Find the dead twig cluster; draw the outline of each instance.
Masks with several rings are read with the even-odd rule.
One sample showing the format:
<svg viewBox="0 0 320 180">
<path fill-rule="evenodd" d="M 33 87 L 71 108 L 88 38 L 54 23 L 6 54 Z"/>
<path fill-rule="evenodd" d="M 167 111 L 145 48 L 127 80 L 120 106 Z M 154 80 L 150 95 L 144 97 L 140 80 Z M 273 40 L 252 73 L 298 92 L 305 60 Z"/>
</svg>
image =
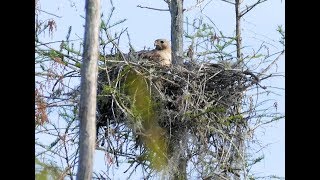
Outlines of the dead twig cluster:
<svg viewBox="0 0 320 180">
<path fill-rule="evenodd" d="M 117 156 L 126 143 L 131 142 L 128 140 L 121 144 L 112 142 L 110 137 L 124 137 L 125 132 L 118 128 L 132 129 L 127 132 L 127 137 L 138 134 L 139 128 L 138 121 L 132 121 L 132 119 L 139 119 L 133 111 L 132 106 L 135 99 L 129 98 L 126 89 L 126 80 L 133 72 L 142 78 L 149 90 L 149 94 L 152 98 L 152 108 L 156 115 L 155 118 L 160 127 L 165 129 L 170 151 L 179 145 L 179 141 L 178 134 L 186 130 L 188 138 L 187 142 L 180 151 L 187 152 L 187 158 L 191 161 L 196 155 L 199 162 L 194 162 L 194 166 L 200 166 L 199 161 L 203 162 L 208 161 L 207 157 L 211 156 L 212 166 L 206 166 L 212 169 L 202 176 L 215 175 L 225 177 L 230 173 L 234 173 L 232 167 L 228 167 L 231 161 L 237 157 L 243 157 L 243 155 L 234 144 L 236 138 L 244 139 L 246 137 L 236 137 L 236 128 L 247 129 L 247 121 L 243 114 L 237 111 L 241 96 L 250 86 L 258 84 L 259 80 L 255 74 L 249 71 L 243 71 L 236 69 L 226 69 L 222 64 L 195 64 L 187 63 L 183 66 L 175 67 L 161 67 L 157 64 L 151 62 L 139 61 L 118 61 L 114 60 L 108 62 L 105 68 L 100 71 L 98 81 L 98 107 L 97 130 L 105 128 L 105 136 L 100 135 L 99 138 L 103 137 L 103 143 L 107 139 L 112 152 Z M 135 157 L 140 157 L 143 153 L 135 151 L 136 147 L 142 147 L 138 137 L 134 144 L 128 145 L 137 156 Z M 133 163 L 142 164 L 146 164 L 136 159 Z M 168 153 L 168 159 L 170 159 L 172 154 Z M 139 93 L 138 89 L 135 93 Z"/>
</svg>

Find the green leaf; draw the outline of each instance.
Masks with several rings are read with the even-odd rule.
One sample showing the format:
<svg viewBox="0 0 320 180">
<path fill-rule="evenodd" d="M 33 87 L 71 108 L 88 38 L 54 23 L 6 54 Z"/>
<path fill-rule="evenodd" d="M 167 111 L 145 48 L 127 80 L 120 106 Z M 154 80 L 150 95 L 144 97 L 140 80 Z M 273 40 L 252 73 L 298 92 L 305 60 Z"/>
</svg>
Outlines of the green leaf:
<svg viewBox="0 0 320 180">
<path fill-rule="evenodd" d="M 216 48 L 220 51 L 221 51 L 225 48 L 224 47 L 218 44 L 216 44 Z"/>
<path fill-rule="evenodd" d="M 265 56 L 262 54 L 257 54 L 252 57 L 253 58 L 259 58 Z"/>
<path fill-rule="evenodd" d="M 103 89 L 102 94 L 111 94 L 114 90 L 111 86 L 107 85 L 103 86 Z"/>
<path fill-rule="evenodd" d="M 75 65 L 76 67 L 81 68 L 81 64 L 78 62 L 76 62 Z"/>
</svg>

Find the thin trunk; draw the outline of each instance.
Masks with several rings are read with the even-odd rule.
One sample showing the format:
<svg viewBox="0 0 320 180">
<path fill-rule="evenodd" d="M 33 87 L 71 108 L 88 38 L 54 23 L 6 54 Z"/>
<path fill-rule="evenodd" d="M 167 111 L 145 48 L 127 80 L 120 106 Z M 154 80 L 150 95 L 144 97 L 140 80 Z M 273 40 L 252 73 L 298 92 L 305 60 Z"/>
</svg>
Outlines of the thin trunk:
<svg viewBox="0 0 320 180">
<path fill-rule="evenodd" d="M 175 66 L 184 64 L 183 63 L 183 0 L 171 0 L 170 4 L 171 22 L 171 34 L 172 54 L 172 62 Z M 177 142 L 181 142 L 183 144 L 179 145 L 173 145 L 175 150 L 173 155 L 177 159 L 178 163 L 178 169 L 173 175 L 172 179 L 177 180 L 183 180 L 187 179 L 186 176 L 186 172 L 187 162 L 184 151 L 185 149 L 184 147 L 186 142 L 184 139 L 185 132 L 183 132 L 181 137 L 180 135 L 182 134 L 176 136 L 177 140 Z"/>
<path fill-rule="evenodd" d="M 172 154 L 171 155 L 175 160 L 177 163 L 176 171 L 174 172 L 171 179 L 176 180 L 187 180 L 187 170 L 186 172 L 187 166 L 187 159 L 186 155 L 187 143 L 187 131 L 186 127 L 182 129 L 181 129 L 178 131 L 173 133 L 174 141 L 173 139 L 174 144 L 172 144 L 173 151 L 171 152 Z"/>
<path fill-rule="evenodd" d="M 175 65 L 179 65 L 183 64 L 183 0 L 171 0 L 170 8 L 171 18 L 171 34 L 172 54 L 172 63 Z"/>
<path fill-rule="evenodd" d="M 242 160 L 241 155 L 243 158 L 244 153 L 243 154 L 244 147 L 244 143 L 243 134 L 241 130 L 241 125 L 237 125 L 236 129 L 236 133 L 234 145 L 239 149 L 237 151 L 235 148 L 235 154 L 236 154 L 232 168 L 234 169 L 233 174 L 233 179 L 236 180 L 240 180 L 240 173 L 242 169 L 242 163 L 243 159 Z M 235 0 L 235 4 L 236 22 L 236 39 L 237 59 L 236 68 L 243 68 L 243 59 L 241 51 L 242 47 L 241 29 L 241 25 L 240 4 L 241 4 L 240 0 Z M 242 108 L 241 105 L 241 101 L 243 97 L 241 94 L 239 98 L 238 105 L 236 106 L 237 110 L 237 113 L 240 113 Z"/>
<path fill-rule="evenodd" d="M 235 4 L 236 20 L 236 42 L 237 54 L 237 58 L 238 64 L 241 68 L 242 57 L 241 52 L 242 45 L 241 32 L 241 24 L 240 7 L 240 0 L 235 0 Z"/>
<path fill-rule="evenodd" d="M 173 180 L 187 180 L 187 176 L 185 175 L 187 175 L 186 170 L 187 166 L 187 162 L 186 158 L 182 157 L 180 157 L 178 166 L 177 169 L 178 167 L 178 172 L 175 173 L 174 176 Z"/>
<path fill-rule="evenodd" d="M 81 67 L 81 85 L 80 83 L 81 91 L 80 103 L 79 116 L 80 121 L 79 160 L 79 164 L 77 174 L 77 180 L 87 180 L 92 179 L 93 165 L 93 159 L 96 142 L 96 123 L 95 125 L 96 117 L 96 102 L 97 80 L 97 65 L 99 45 L 98 39 L 100 23 L 100 0 L 86 0 L 86 6 L 85 4 L 86 13 L 86 17 L 84 39 L 84 44 L 83 63 Z"/>
</svg>

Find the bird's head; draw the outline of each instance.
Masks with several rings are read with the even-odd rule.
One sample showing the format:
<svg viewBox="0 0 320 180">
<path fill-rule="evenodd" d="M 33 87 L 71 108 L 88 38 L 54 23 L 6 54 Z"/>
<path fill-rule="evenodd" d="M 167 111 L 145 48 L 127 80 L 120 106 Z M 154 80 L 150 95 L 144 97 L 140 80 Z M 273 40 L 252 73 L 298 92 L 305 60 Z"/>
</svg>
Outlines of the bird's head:
<svg viewBox="0 0 320 180">
<path fill-rule="evenodd" d="M 157 41 L 156 39 L 154 43 L 155 49 L 159 50 L 163 50 L 169 48 L 170 48 L 170 44 L 168 40 L 164 39 L 157 39 Z"/>
</svg>

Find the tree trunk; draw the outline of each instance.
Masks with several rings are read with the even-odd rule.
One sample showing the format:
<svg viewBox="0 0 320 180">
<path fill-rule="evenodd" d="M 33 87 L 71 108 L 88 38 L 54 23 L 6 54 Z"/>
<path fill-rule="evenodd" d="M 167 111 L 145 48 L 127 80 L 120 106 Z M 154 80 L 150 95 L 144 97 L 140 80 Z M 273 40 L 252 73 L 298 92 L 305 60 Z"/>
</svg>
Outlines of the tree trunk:
<svg viewBox="0 0 320 180">
<path fill-rule="evenodd" d="M 170 147 L 171 151 L 169 152 L 171 157 L 174 159 L 174 163 L 175 165 L 177 161 L 177 165 L 173 167 L 174 169 L 173 174 L 172 174 L 170 179 L 175 180 L 187 180 L 187 173 L 186 168 L 187 170 L 187 165 L 188 161 L 186 156 L 187 142 L 187 129 L 185 126 L 184 128 L 177 130 L 179 131 L 172 132 L 172 138 Z"/>
<path fill-rule="evenodd" d="M 183 64 L 183 0 L 171 0 L 170 6 L 171 20 L 171 34 L 172 54 L 172 63 L 175 65 L 179 65 Z"/>
<path fill-rule="evenodd" d="M 178 172 L 175 173 L 174 176 L 173 180 L 187 180 L 187 176 L 185 175 L 187 175 L 186 170 L 187 166 L 187 162 L 186 158 L 182 157 L 180 157 L 178 167 Z"/>
<path fill-rule="evenodd" d="M 100 0 L 86 0 L 86 6 L 85 4 L 86 13 L 86 17 L 84 39 L 84 44 L 83 63 L 81 66 L 81 85 L 80 83 L 81 91 L 80 103 L 79 116 L 80 121 L 79 152 L 79 164 L 77 174 L 77 180 L 87 180 L 92 179 L 93 165 L 93 159 L 96 142 L 96 121 L 96 108 L 97 74 L 97 66 L 99 46 L 98 40 L 99 42 L 98 34 L 99 36 L 100 18 Z"/>
<path fill-rule="evenodd" d="M 172 62 L 175 66 L 184 64 L 183 63 L 183 0 L 171 0 L 170 4 L 171 22 L 171 36 L 172 56 Z M 173 156 L 177 156 L 176 158 L 178 162 L 178 169 L 173 175 L 172 179 L 177 180 L 183 180 L 187 179 L 186 174 L 187 160 L 185 156 L 184 149 L 185 151 L 186 142 L 185 138 L 186 132 L 183 132 L 181 137 L 181 134 L 176 136 L 179 143 L 179 141 L 183 144 L 177 145 L 173 145 L 174 150 L 175 149 L 179 149 L 173 151 Z M 179 151 L 181 152 L 176 152 Z"/>
<path fill-rule="evenodd" d="M 242 125 L 237 125 L 236 130 L 236 135 L 234 139 L 234 145 L 239 149 L 237 150 L 235 149 L 236 153 L 235 151 L 236 156 L 232 164 L 233 172 L 233 179 L 236 180 L 240 180 L 240 173 L 243 169 L 242 163 L 243 159 L 242 160 L 241 155 L 243 158 L 244 152 L 244 140 L 243 138 L 244 136 L 241 129 Z M 243 68 L 243 59 L 241 51 L 242 47 L 241 29 L 241 25 L 240 4 L 240 0 L 235 0 L 235 4 L 236 22 L 236 39 L 237 59 L 236 68 Z M 242 108 L 241 105 L 241 101 L 244 95 L 240 95 L 237 107 L 237 113 L 241 114 L 240 113 Z"/>
<path fill-rule="evenodd" d="M 235 4 L 236 22 L 236 46 L 237 58 L 237 62 L 235 64 L 234 68 L 242 68 L 243 64 L 243 61 L 241 51 L 242 46 L 241 29 L 241 23 L 240 6 L 240 0 L 235 0 Z"/>
</svg>

